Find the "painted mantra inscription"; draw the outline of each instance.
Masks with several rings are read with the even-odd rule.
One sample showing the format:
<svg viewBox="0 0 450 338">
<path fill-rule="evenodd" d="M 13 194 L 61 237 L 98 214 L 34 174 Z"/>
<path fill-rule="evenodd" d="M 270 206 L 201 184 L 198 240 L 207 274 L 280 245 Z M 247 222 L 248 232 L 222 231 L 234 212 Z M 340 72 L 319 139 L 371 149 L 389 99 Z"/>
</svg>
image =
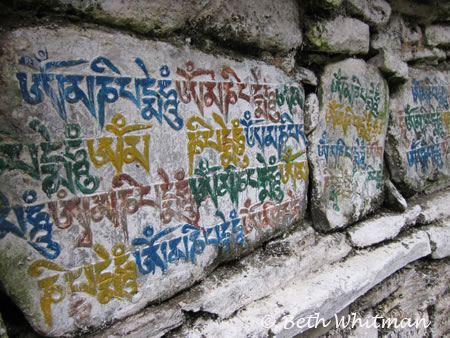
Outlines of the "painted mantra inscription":
<svg viewBox="0 0 450 338">
<path fill-rule="evenodd" d="M 358 60 L 346 60 L 332 68 L 323 86 L 324 90 L 329 94 L 323 104 L 324 122 L 324 128 L 317 133 L 315 153 L 323 167 L 324 183 L 322 192 L 324 213 L 331 209 L 347 217 L 354 217 L 349 215 L 361 215 L 368 212 L 371 198 L 382 191 L 382 168 L 384 141 L 383 133 L 386 129 L 386 115 L 384 103 L 385 89 L 381 77 L 377 75 L 367 78 L 371 72 L 363 62 Z M 361 196 L 362 203 L 359 207 L 354 203 L 349 203 L 356 195 Z M 356 69 L 354 75 L 348 70 Z M 334 221 L 329 219 L 330 225 Z"/>
<path fill-rule="evenodd" d="M 448 127 L 448 118 L 449 102 L 447 92 L 448 85 L 443 81 L 436 78 L 432 80 L 427 76 L 422 80 L 412 78 L 410 87 L 414 105 L 406 104 L 404 115 L 400 115 L 399 119 L 404 132 L 404 136 L 411 147 L 406 153 L 408 167 L 413 168 L 421 176 L 425 176 L 439 170 L 444 168 L 445 151 L 443 154 L 443 149 L 447 149 Z M 407 137 L 406 130 L 409 132 Z"/>
<path fill-rule="evenodd" d="M 56 312 L 68 310 L 67 317 L 78 323 L 88 322 L 98 307 L 93 301 L 109 309 L 134 301 L 134 296 L 158 279 L 163 279 L 180 266 L 188 272 L 205 255 L 226 255 L 242 251 L 265 233 L 278 231 L 302 218 L 309 175 L 303 121 L 304 89 L 275 68 L 256 64 L 250 67 L 227 61 L 215 69 L 197 66 L 207 64 L 184 59 L 155 65 L 149 58 L 133 57 L 130 65 L 101 54 L 89 59 L 84 56 L 51 59 L 51 49 L 40 49 L 35 55 L 19 55 L 14 79 L 24 106 L 28 109 L 30 118 L 24 125 L 29 138 L 21 144 L 20 138 L 0 139 L 0 178 L 10 182 L 15 188 L 0 190 L 0 250 L 4 250 L 6 240 L 32 251 L 34 259 L 27 268 L 27 278 L 32 278 L 40 296 L 38 305 L 46 328 L 54 328 Z M 367 143 L 376 128 L 364 131 Z M 369 115 L 370 121 L 358 122 L 363 128 L 377 118 Z M 152 294 L 141 304 L 157 298 L 158 294 Z M 56 131 L 53 122 L 64 127 Z M 350 150 L 356 162 L 356 151 Z M 72 255 L 78 259 L 68 259 Z"/>
</svg>

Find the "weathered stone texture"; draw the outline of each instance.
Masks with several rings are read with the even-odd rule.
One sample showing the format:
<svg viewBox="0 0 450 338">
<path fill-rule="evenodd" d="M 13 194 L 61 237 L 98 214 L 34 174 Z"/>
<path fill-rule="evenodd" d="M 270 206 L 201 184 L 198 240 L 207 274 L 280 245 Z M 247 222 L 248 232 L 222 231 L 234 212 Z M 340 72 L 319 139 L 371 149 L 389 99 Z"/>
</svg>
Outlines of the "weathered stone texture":
<svg viewBox="0 0 450 338">
<path fill-rule="evenodd" d="M 414 225 L 421 212 L 420 206 L 416 206 L 402 214 L 387 213 L 386 215 L 377 216 L 366 221 L 362 221 L 347 231 L 348 234 L 353 245 L 357 247 L 367 247 L 381 242 L 387 240 L 395 238 L 406 225 Z"/>
<path fill-rule="evenodd" d="M 349 307 L 348 312 L 368 315 L 374 317 L 379 315 L 380 319 L 374 324 L 378 324 L 376 331 L 378 337 L 442 337 L 448 335 L 450 328 L 450 321 L 448 315 L 449 297 L 448 262 L 444 261 L 431 262 L 425 259 L 410 264 L 388 278 L 365 294 Z M 354 330 L 340 328 L 329 331 L 325 337 L 329 338 L 354 336 Z M 392 321 L 390 325 L 387 321 L 383 329 L 381 318 Z M 411 326 L 408 326 L 408 319 L 412 319 Z"/>
<path fill-rule="evenodd" d="M 417 220 L 418 224 L 425 225 L 429 224 L 450 218 L 450 210 L 448 207 L 448 202 L 450 199 L 450 192 L 448 188 L 444 190 L 434 194 L 431 196 L 428 195 L 418 196 L 412 199 L 410 205 L 415 206 L 420 205 L 422 210 Z"/>
<path fill-rule="evenodd" d="M 180 334 L 193 337 L 208 336 L 220 337 L 239 336 L 266 336 L 272 333 L 278 337 L 291 337 L 307 329 L 294 326 L 289 330 L 285 330 L 286 313 L 291 315 L 294 322 L 298 319 L 319 312 L 321 317 L 327 320 L 346 307 L 377 284 L 393 273 L 409 263 L 431 253 L 427 234 L 423 232 L 417 232 L 402 240 L 368 252 L 363 252 L 335 265 L 326 267 L 321 271 L 304 279 L 296 279 L 287 287 L 279 289 L 271 295 L 251 304 L 227 320 L 205 319 L 198 319 L 193 325 L 181 330 Z M 273 316 L 275 324 L 270 331 L 262 325 L 266 315 Z"/>
<path fill-rule="evenodd" d="M 230 0 L 232 1 L 213 0 L 207 2 L 207 4 L 198 14 L 194 19 L 194 23 L 200 25 L 203 31 L 224 42 L 241 44 L 254 45 L 262 49 L 287 52 L 297 48 L 302 44 L 302 32 L 300 28 L 300 20 L 298 6 L 295 0 L 279 1 L 264 0 L 255 2 L 249 1 Z"/>
<path fill-rule="evenodd" d="M 341 228 L 358 220 L 377 208 L 383 200 L 383 150 L 388 118 L 388 88 L 377 68 L 366 64 L 363 60 L 349 59 L 344 61 L 326 66 L 321 79 L 319 95 L 320 108 L 319 121 L 313 132 L 308 137 L 309 144 L 308 153 L 312 170 L 312 197 L 311 208 L 314 225 L 322 230 L 328 230 Z"/>
<path fill-rule="evenodd" d="M 193 1 L 51 0 L 0 1 L 0 191 L 0 288 L 16 304 L 37 334 L 56 337 L 84 335 L 90 337 L 286 337 L 365 337 L 448 336 L 450 332 L 449 306 L 450 176 L 450 5 L 448 1 L 390 0 L 287 0 L 279 1 L 197 0 Z M 286 321 L 318 315 L 325 320 L 357 313 L 366 321 L 373 317 L 425 319 L 432 325 L 415 329 L 331 328 L 286 327 Z M 5 318 L 11 334 L 15 332 L 9 315 Z M 0 338 L 7 334 L 0 315 Z"/>
<path fill-rule="evenodd" d="M 362 17 L 364 21 L 372 26 L 381 27 L 385 25 L 389 20 L 391 13 L 391 8 L 388 2 L 384 0 L 346 0 L 346 4 L 351 14 L 353 14 Z"/>
<path fill-rule="evenodd" d="M 271 242 L 266 246 L 264 254 L 253 257 L 244 258 L 235 268 L 239 273 L 231 274 L 228 267 L 220 268 L 198 286 L 189 291 L 186 298 L 180 304 L 183 310 L 195 312 L 202 311 L 216 315 L 221 319 L 226 319 L 253 302 L 271 295 L 274 290 L 288 287 L 297 280 L 301 280 L 326 266 L 341 260 L 351 251 L 351 247 L 347 243 L 344 235 L 339 234 L 320 237 L 310 226 L 284 239 Z M 217 286 L 218 279 L 223 281 Z M 328 255 L 321 255 L 325 250 Z M 267 283 L 268 279 L 274 282 Z"/>
<path fill-rule="evenodd" d="M 165 300 L 203 278 L 221 261 L 237 257 L 279 233 L 287 231 L 305 212 L 308 175 L 303 119 L 304 93 L 302 86 L 278 69 L 260 62 L 247 60 L 240 62 L 158 42 L 139 40 L 121 33 L 112 33 L 67 26 L 24 28 L 2 34 L 1 87 L 15 94 L 0 104 L 1 117 L 0 173 L 3 182 L 0 194 L 2 222 L 0 228 L 1 281 L 36 330 L 47 335 L 58 336 L 126 317 L 144 308 L 149 302 Z"/>
<path fill-rule="evenodd" d="M 302 42 L 302 33 L 300 29 L 299 11 L 296 2 L 292 0 L 276 2 L 266 0 L 257 2 L 212 0 L 204 1 L 150 1 L 143 0 L 133 1 L 132 5 L 120 0 L 98 0 L 92 1 L 70 0 L 59 0 L 63 10 L 69 5 L 79 10 L 83 14 L 105 23 L 126 27 L 141 33 L 149 33 L 164 36 L 172 34 L 177 31 L 194 27 L 198 33 L 202 33 L 228 44 L 239 44 L 255 46 L 260 49 L 286 53 L 300 46 Z"/>
<path fill-rule="evenodd" d="M 320 117 L 319 110 L 319 100 L 316 94 L 315 93 L 311 93 L 306 97 L 305 106 L 305 120 L 304 118 L 305 126 L 305 132 L 307 135 L 311 133 L 317 126 L 319 122 L 319 115 Z"/>
<path fill-rule="evenodd" d="M 450 329 L 448 318 L 448 313 L 446 323 L 441 322 L 442 315 L 448 312 L 448 298 L 447 296 L 449 287 L 448 275 L 450 271 L 447 264 L 428 264 L 424 267 L 416 263 L 409 268 L 401 271 L 395 282 L 397 286 L 395 291 L 384 301 L 376 307 L 377 313 L 387 318 L 397 318 L 399 321 L 404 318 L 409 318 L 418 320 L 423 319 L 423 323 L 428 324 L 433 319 L 432 326 L 427 328 L 424 324 L 413 327 L 391 327 L 383 332 L 384 334 L 394 336 L 415 336 L 422 337 L 434 331 L 433 337 L 440 337 Z M 442 305 L 447 306 L 447 310 L 442 309 Z M 431 312 L 436 318 L 430 317 Z M 431 310 L 434 306 L 435 310 Z"/>
<path fill-rule="evenodd" d="M 443 50 L 436 48 L 430 48 L 426 47 L 421 27 L 418 24 L 414 25 L 407 23 L 400 15 L 392 15 L 387 26 L 378 33 L 371 36 L 371 47 L 376 50 L 386 53 L 384 58 L 390 58 L 383 63 L 390 64 L 385 68 L 393 68 L 396 64 L 395 68 L 399 69 L 403 67 L 401 61 L 405 62 L 416 61 L 425 61 L 431 63 L 441 61 L 446 59 L 446 55 Z M 400 60 L 395 60 L 396 57 Z"/>
<path fill-rule="evenodd" d="M 183 324 L 185 319 L 183 314 L 179 308 L 171 301 L 170 301 L 162 305 L 148 307 L 137 314 L 133 315 L 118 323 L 98 333 L 95 333 L 88 336 L 90 338 L 118 338 L 122 337 L 145 338 L 158 338 Z"/>
<path fill-rule="evenodd" d="M 335 53 L 351 55 L 358 54 L 367 54 L 369 47 L 369 26 L 366 24 L 356 19 L 340 16 L 339 16 L 334 19 L 329 21 L 321 21 L 316 23 L 307 31 L 306 35 L 309 41 L 309 45 L 312 50 L 329 53 Z"/>
<path fill-rule="evenodd" d="M 428 45 L 433 46 L 437 46 L 450 47 L 450 25 L 430 25 L 432 26 L 427 26 L 425 29 L 425 34 L 426 40 Z"/>
<path fill-rule="evenodd" d="M 386 148 L 387 161 L 391 174 L 393 183 L 406 195 L 446 185 L 450 174 L 449 152 L 450 141 L 449 137 L 450 115 L 449 110 L 450 72 L 436 72 L 410 68 L 410 80 L 399 89 L 391 98 L 391 111 Z"/>
<path fill-rule="evenodd" d="M 127 2 L 119 0 L 95 0 L 91 1 L 75 0 L 61 0 L 57 1 L 61 6 L 62 10 L 67 9 L 71 6 L 81 12 L 81 13 L 101 22 L 130 28 L 141 33 L 153 33 L 159 35 L 166 35 L 183 28 L 189 19 L 197 14 L 204 6 L 204 4 L 194 1 L 183 2 L 170 0 L 166 1 L 159 1 L 134 0 L 132 6 Z"/>
<path fill-rule="evenodd" d="M 380 69 L 382 73 L 386 75 L 389 80 L 401 82 L 406 82 L 408 79 L 408 65 L 399 58 L 390 52 L 391 51 L 381 50 L 380 53 L 368 61 L 368 63 L 376 66 Z"/>
<path fill-rule="evenodd" d="M 390 1 L 391 6 L 393 10 L 399 13 L 413 18 L 417 23 L 426 24 L 432 23 L 434 21 L 450 21 L 450 3 L 447 1 L 428 1 L 406 0 L 396 0 L 394 1 Z"/>
<path fill-rule="evenodd" d="M 427 230 L 426 230 L 430 238 L 431 245 L 432 249 L 432 257 L 435 259 L 441 259 L 450 256 L 450 219 L 444 220 L 442 226 L 431 227 Z"/>
<path fill-rule="evenodd" d="M 308 84 L 313 86 L 317 86 L 318 84 L 318 80 L 316 75 L 315 75 L 313 71 L 303 67 L 297 67 L 295 70 L 295 78 L 305 84 Z"/>
</svg>

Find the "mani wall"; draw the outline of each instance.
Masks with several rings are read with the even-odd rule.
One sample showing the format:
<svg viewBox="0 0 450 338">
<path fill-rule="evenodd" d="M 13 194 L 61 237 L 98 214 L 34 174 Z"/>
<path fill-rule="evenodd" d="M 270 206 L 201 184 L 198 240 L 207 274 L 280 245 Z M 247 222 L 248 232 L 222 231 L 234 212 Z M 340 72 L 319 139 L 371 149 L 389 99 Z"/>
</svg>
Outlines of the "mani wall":
<svg viewBox="0 0 450 338">
<path fill-rule="evenodd" d="M 450 5 L 442 1 L 329 0 L 311 1 L 142 1 L 97 0 L 1 1 L 0 6 L 0 231 L 0 280 L 5 328 L 0 317 L 0 336 L 14 335 L 23 330 L 46 336 L 134 337 L 167 336 L 294 336 L 308 329 L 285 325 L 286 314 L 299 319 L 317 313 L 326 320 L 337 314 L 357 313 L 363 318 L 378 315 L 400 318 L 425 318 L 431 325 L 410 331 L 403 329 L 323 328 L 304 335 L 357 336 L 442 336 L 450 333 L 449 311 L 450 199 Z M 24 317 L 18 321 L 7 307 L 16 307 Z"/>
</svg>

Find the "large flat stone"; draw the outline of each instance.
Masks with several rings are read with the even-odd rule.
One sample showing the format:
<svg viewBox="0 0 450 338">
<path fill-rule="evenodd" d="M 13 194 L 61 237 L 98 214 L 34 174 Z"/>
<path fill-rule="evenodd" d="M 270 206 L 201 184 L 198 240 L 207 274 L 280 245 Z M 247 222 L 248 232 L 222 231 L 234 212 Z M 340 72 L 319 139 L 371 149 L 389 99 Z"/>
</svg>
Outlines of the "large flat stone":
<svg viewBox="0 0 450 338">
<path fill-rule="evenodd" d="M 383 151 L 388 118 L 388 86 L 377 68 L 357 59 L 348 59 L 344 61 L 326 66 L 322 76 L 319 92 L 320 112 L 313 130 L 308 136 L 309 145 L 308 154 L 312 171 L 312 194 L 311 207 L 314 226 L 325 231 L 344 227 L 360 219 L 379 206 L 383 199 Z M 315 121 L 314 117 L 306 117 L 305 121 Z"/>
<path fill-rule="evenodd" d="M 308 30 L 306 34 L 311 50 L 330 53 L 335 53 L 351 55 L 358 54 L 367 54 L 369 47 L 369 26 L 361 21 L 347 17 L 339 16 L 334 19 L 327 21 L 320 21 L 312 25 Z"/>
<path fill-rule="evenodd" d="M 112 33 L 66 25 L 24 28 L 1 33 L 0 90 L 10 95 L 0 103 L 0 172 L 2 183 L 0 194 L 0 280 L 37 332 L 51 336 L 71 335 L 85 327 L 97 328 L 102 323 L 124 318 L 141 310 L 149 303 L 166 299 L 204 278 L 218 263 L 243 255 L 272 237 L 289 230 L 295 222 L 302 219 L 306 208 L 308 169 L 303 123 L 304 90 L 302 86 L 277 68 L 252 60 L 235 61 L 164 43 L 138 39 L 118 32 Z"/>
<path fill-rule="evenodd" d="M 207 4 L 196 16 L 192 21 L 205 33 L 228 44 L 248 45 L 260 47 L 260 49 L 286 53 L 286 52 L 297 49 L 302 44 L 302 32 L 300 28 L 300 18 L 298 5 L 295 0 L 279 1 L 264 0 L 255 2 L 234 0 L 227 1 L 213 0 L 207 2 Z"/>
<path fill-rule="evenodd" d="M 387 161 L 391 174 L 391 179 L 405 196 L 409 196 L 414 193 L 437 188 L 447 185 L 450 173 L 449 156 L 450 141 L 449 137 L 450 117 L 449 112 L 450 72 L 440 72 L 429 70 L 425 70 L 409 67 L 410 78 L 391 98 L 391 111 L 386 148 Z"/>
<path fill-rule="evenodd" d="M 198 286 L 190 290 L 186 297 L 180 304 L 183 310 L 195 312 L 204 311 L 210 314 L 217 315 L 221 319 L 226 319 L 249 304 L 270 295 L 276 290 L 287 287 L 296 280 L 302 279 L 322 268 L 343 259 L 352 250 L 342 234 L 321 236 L 309 227 L 283 239 L 269 242 L 265 249 L 264 254 L 242 259 L 234 268 L 240 272 L 230 275 L 229 267 L 220 268 Z"/>
<path fill-rule="evenodd" d="M 388 240 L 395 238 L 406 225 L 414 225 L 421 212 L 420 206 L 416 206 L 402 214 L 396 214 L 390 213 L 363 221 L 348 230 L 347 232 L 353 245 L 360 248 L 369 246 Z"/>
<path fill-rule="evenodd" d="M 298 48 L 302 42 L 302 32 L 300 28 L 300 17 L 298 5 L 295 0 L 276 2 L 267 0 L 255 2 L 229 1 L 214 0 L 181 2 L 175 0 L 157 1 L 135 0 L 127 3 L 121 0 L 97 0 L 93 1 L 73 0 L 54 0 L 50 5 L 47 1 L 39 0 L 34 0 L 35 8 L 42 8 L 39 13 L 45 12 L 70 13 L 71 17 L 76 16 L 81 20 L 103 24 L 159 37 L 175 36 L 182 31 L 193 37 L 203 34 L 202 40 L 207 38 L 226 43 L 228 47 L 233 44 L 240 47 L 244 45 L 263 50 L 268 50 L 284 54 Z M 30 11 L 30 1 L 24 0 L 19 0 L 9 5 L 16 11 L 24 8 Z"/>
<path fill-rule="evenodd" d="M 181 330 L 181 334 L 192 337 L 211 336 L 218 337 L 241 336 L 266 336 L 272 333 L 278 337 L 291 337 L 306 330 L 306 327 L 299 328 L 294 325 L 289 331 L 284 328 L 290 318 L 295 323 L 297 319 L 312 316 L 316 313 L 320 313 L 320 318 L 328 320 L 384 279 L 407 264 L 431 253 L 431 250 L 427 234 L 423 231 L 419 231 L 401 240 L 370 251 L 363 251 L 341 263 L 326 267 L 323 271 L 309 276 L 305 279 L 301 278 L 294 281 L 288 286 L 278 290 L 271 295 L 249 305 L 227 320 L 209 319 L 198 319 L 193 325 Z M 273 324 L 269 330 L 269 324 Z"/>
</svg>

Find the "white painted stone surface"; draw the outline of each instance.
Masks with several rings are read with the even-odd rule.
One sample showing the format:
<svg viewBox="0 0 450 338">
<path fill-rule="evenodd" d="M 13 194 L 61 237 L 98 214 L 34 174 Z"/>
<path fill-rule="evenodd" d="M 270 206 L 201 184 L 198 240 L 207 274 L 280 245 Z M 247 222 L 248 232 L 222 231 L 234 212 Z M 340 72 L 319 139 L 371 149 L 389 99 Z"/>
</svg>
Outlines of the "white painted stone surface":
<svg viewBox="0 0 450 338">
<path fill-rule="evenodd" d="M 297 280 L 303 279 L 314 272 L 343 259 L 352 249 L 346 242 L 343 234 L 320 236 L 309 227 L 305 230 L 296 232 L 285 239 L 272 241 L 267 245 L 265 250 L 266 254 L 242 259 L 238 267 L 242 268 L 242 272 L 229 276 L 229 268 L 220 268 L 198 286 L 189 291 L 187 299 L 179 305 L 186 311 L 204 311 L 208 313 L 218 315 L 220 319 L 226 319 L 249 304 L 270 295 L 276 290 L 287 288 Z"/>
<path fill-rule="evenodd" d="M 0 279 L 37 332 L 52 336 L 70 334 L 82 327 L 96 327 L 102 323 L 124 318 L 142 309 L 151 301 L 167 299 L 201 279 L 221 261 L 238 257 L 271 237 L 288 230 L 305 213 L 308 170 L 303 124 L 304 91 L 300 84 L 275 67 L 251 60 L 235 61 L 164 43 L 138 39 L 121 33 L 110 33 L 71 26 L 20 29 L 1 34 L 2 47 L 0 89 L 13 95 L 0 103 L 1 113 L 0 173 L 1 177 Z"/>
<path fill-rule="evenodd" d="M 168 302 L 170 303 L 157 306 L 151 306 L 143 310 L 137 314 L 131 316 L 107 329 L 95 334 L 89 335 L 89 338 L 118 338 L 122 337 L 145 338 L 157 338 L 161 337 L 166 333 L 175 328 L 183 324 L 185 318 L 181 311 L 178 307 L 174 306 L 173 302 Z"/>
<path fill-rule="evenodd" d="M 388 118 L 388 86 L 377 68 L 357 59 L 348 59 L 341 62 L 327 65 L 322 75 L 319 91 L 320 112 L 317 126 L 308 136 L 308 155 L 312 171 L 312 194 L 311 207 L 314 226 L 324 231 L 344 227 L 360 219 L 379 206 L 383 199 L 383 150 Z"/>
<path fill-rule="evenodd" d="M 320 311 L 320 318 L 328 320 L 374 286 L 396 271 L 411 262 L 432 253 L 426 232 L 419 231 L 401 240 L 370 251 L 364 251 L 336 265 L 327 267 L 322 271 L 306 278 L 293 281 L 288 287 L 280 289 L 269 296 L 251 304 L 229 319 L 225 320 L 218 320 L 198 319 L 193 326 L 181 331 L 182 335 L 193 337 L 209 336 L 220 337 L 241 336 L 245 335 L 256 336 L 265 336 L 270 333 L 280 337 L 291 337 L 306 330 L 306 328 L 298 329 L 294 326 L 291 330 L 284 330 L 285 321 L 289 320 L 286 315 L 291 315 L 294 322 L 299 318 L 305 318 Z M 271 322 L 275 324 L 269 329 L 263 327 Z"/>
<path fill-rule="evenodd" d="M 349 55 L 360 54 L 367 54 L 369 47 L 369 26 L 359 20 L 347 17 L 339 16 L 334 19 L 329 21 L 321 21 L 316 23 L 307 31 L 306 35 L 309 41 L 311 49 L 323 52 L 345 54 Z"/>
<path fill-rule="evenodd" d="M 447 185 L 450 172 L 449 130 L 450 124 L 449 106 L 450 84 L 450 73 L 428 71 L 410 67 L 409 70 L 410 78 L 391 98 L 390 105 L 391 113 L 386 144 L 386 156 L 391 175 L 391 179 L 406 198 L 416 192 L 435 189 Z"/>
<path fill-rule="evenodd" d="M 416 206 L 402 214 L 398 214 L 390 213 L 360 222 L 348 230 L 347 232 L 353 245 L 360 248 L 366 247 L 388 240 L 395 238 L 406 225 L 415 224 L 416 220 L 419 216 L 421 210 L 420 206 Z"/>
<path fill-rule="evenodd" d="M 391 8 L 388 2 L 381 0 L 346 0 L 346 4 L 351 14 L 361 16 L 364 20 L 366 22 L 372 26 L 381 27 L 387 24 L 389 20 L 391 13 Z"/>
<path fill-rule="evenodd" d="M 437 259 L 441 259 L 450 256 L 450 219 L 446 219 L 441 226 L 430 226 L 426 231 L 430 238 L 431 245 L 432 251 L 432 258 Z"/>
</svg>

